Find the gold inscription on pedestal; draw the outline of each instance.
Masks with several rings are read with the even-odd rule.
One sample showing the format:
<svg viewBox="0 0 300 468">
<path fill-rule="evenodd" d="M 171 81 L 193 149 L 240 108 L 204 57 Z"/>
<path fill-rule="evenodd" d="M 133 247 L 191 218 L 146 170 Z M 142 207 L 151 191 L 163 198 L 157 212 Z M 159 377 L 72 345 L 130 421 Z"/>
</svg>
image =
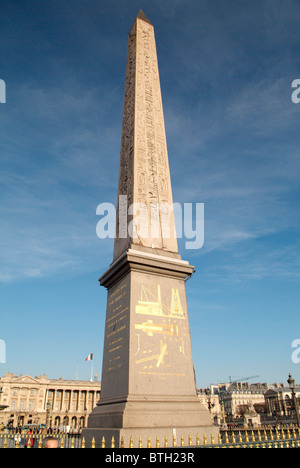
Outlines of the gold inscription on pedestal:
<svg viewBox="0 0 300 468">
<path fill-rule="evenodd" d="M 108 364 L 108 372 L 118 369 L 122 366 L 120 353 L 123 347 L 124 337 L 122 336 L 127 327 L 126 321 L 128 316 L 129 307 L 123 303 L 127 295 L 127 283 L 123 282 L 112 294 L 111 292 L 108 302 L 108 310 L 106 324 L 106 338 L 108 357 L 109 355 Z"/>
<path fill-rule="evenodd" d="M 137 349 L 135 355 L 135 364 L 140 367 L 140 374 L 159 375 L 163 380 L 170 376 L 183 376 L 186 374 L 174 371 L 174 362 L 176 362 L 176 352 L 180 355 L 185 355 L 185 347 L 184 343 L 187 332 L 185 321 L 186 317 L 183 310 L 180 298 L 179 290 L 175 288 L 170 288 L 169 297 L 169 305 L 163 302 L 161 292 L 161 286 L 157 284 L 157 288 L 155 292 L 144 285 L 141 285 L 140 296 L 135 307 L 136 317 L 136 321 L 135 326 L 137 342 Z M 146 316 L 143 321 L 137 319 L 141 316 Z"/>
<path fill-rule="evenodd" d="M 185 317 L 181 304 L 178 289 L 172 288 L 171 295 L 171 309 L 162 304 L 161 298 L 161 294 L 160 285 L 158 285 L 157 290 L 157 295 L 153 294 L 149 289 L 142 285 L 141 290 L 141 298 L 136 306 L 135 310 L 137 314 L 152 315 L 171 318 L 175 318 L 184 319 Z"/>
</svg>

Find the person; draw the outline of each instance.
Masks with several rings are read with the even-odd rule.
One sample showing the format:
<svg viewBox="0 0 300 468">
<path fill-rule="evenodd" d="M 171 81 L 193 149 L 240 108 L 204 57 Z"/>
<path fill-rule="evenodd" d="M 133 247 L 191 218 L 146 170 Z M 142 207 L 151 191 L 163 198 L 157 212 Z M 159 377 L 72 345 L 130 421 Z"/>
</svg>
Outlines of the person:
<svg viewBox="0 0 300 468">
<path fill-rule="evenodd" d="M 50 436 L 49 436 L 45 438 L 42 443 L 42 448 L 59 448 L 58 441 L 58 439 L 54 437 Z"/>
</svg>

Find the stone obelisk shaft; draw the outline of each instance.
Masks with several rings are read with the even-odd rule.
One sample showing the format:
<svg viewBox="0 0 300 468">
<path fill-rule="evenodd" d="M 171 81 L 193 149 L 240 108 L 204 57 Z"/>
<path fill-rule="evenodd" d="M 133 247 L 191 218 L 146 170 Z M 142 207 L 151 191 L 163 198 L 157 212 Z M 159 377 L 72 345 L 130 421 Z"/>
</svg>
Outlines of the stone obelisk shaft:
<svg viewBox="0 0 300 468">
<path fill-rule="evenodd" d="M 129 34 L 128 46 L 122 131 L 120 157 L 116 234 L 114 250 L 114 261 L 130 247 L 139 246 L 154 249 L 160 249 L 170 252 L 177 252 L 177 244 L 174 221 L 172 193 L 165 130 L 155 39 L 153 27 L 147 18 L 140 12 Z"/>
</svg>

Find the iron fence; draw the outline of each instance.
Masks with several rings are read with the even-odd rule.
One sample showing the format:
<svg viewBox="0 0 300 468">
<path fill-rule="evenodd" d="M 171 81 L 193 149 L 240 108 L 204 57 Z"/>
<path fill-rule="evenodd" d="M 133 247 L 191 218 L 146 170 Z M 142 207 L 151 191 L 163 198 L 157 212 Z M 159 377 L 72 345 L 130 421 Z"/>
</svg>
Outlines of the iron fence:
<svg viewBox="0 0 300 468">
<path fill-rule="evenodd" d="M 156 439 L 156 443 L 151 447 L 151 443 L 150 439 L 144 441 L 140 438 L 137 446 L 135 447 L 131 438 L 128 447 L 125 447 L 122 438 L 120 443 L 120 447 L 116 447 L 114 438 L 107 440 L 102 438 L 100 448 L 176 448 L 174 447 L 206 448 L 300 448 L 300 426 L 286 426 L 281 428 L 273 427 L 262 427 L 250 429 L 227 430 L 221 429 L 218 435 L 218 440 L 215 440 L 213 434 L 208 438 L 205 434 L 201 442 L 198 435 L 193 439 L 190 435 L 187 441 L 182 437 L 178 441 L 174 437 L 172 441 Z M 43 441 L 49 434 L 38 434 L 22 433 L 15 431 L 0 433 L 0 448 L 42 448 Z M 58 440 L 58 448 L 96 448 L 96 442 L 94 438 L 89 446 L 87 446 L 84 438 L 79 434 L 50 434 Z"/>
</svg>

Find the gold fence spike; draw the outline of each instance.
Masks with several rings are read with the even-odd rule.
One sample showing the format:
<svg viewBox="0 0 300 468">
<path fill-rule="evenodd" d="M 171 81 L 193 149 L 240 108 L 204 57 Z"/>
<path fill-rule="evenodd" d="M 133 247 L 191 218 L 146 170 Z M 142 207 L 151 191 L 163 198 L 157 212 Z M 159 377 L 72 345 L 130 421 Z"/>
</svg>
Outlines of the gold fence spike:
<svg viewBox="0 0 300 468">
<path fill-rule="evenodd" d="M 199 435 L 197 432 L 196 439 L 196 446 L 200 446 L 200 442 Z"/>
<path fill-rule="evenodd" d="M 222 442 L 222 437 L 220 432 L 219 431 L 218 438 L 218 444 L 220 444 L 221 446 Z"/>
<path fill-rule="evenodd" d="M 60 441 L 60 448 L 64 448 L 64 437 L 62 437 Z"/>
<path fill-rule="evenodd" d="M 207 438 L 205 434 L 204 433 L 203 441 L 203 445 L 207 445 Z"/>
<path fill-rule="evenodd" d="M 173 447 L 176 447 L 177 445 L 176 438 L 174 434 L 173 435 Z"/>
<path fill-rule="evenodd" d="M 228 434 L 226 430 L 225 432 L 225 443 L 228 444 L 229 442 Z"/>
<path fill-rule="evenodd" d="M 248 443 L 249 441 L 248 433 L 249 432 L 245 431 L 245 442 Z"/>
<path fill-rule="evenodd" d="M 111 443 L 111 448 L 115 448 L 115 441 L 114 436 L 112 436 Z"/>
<path fill-rule="evenodd" d="M 129 448 L 133 448 L 133 440 L 132 436 L 130 437 Z"/>
<path fill-rule="evenodd" d="M 3 448 L 7 448 L 7 436 L 5 433 L 4 439 Z"/>
<path fill-rule="evenodd" d="M 181 447 L 182 447 L 186 446 L 184 444 L 184 438 L 182 434 L 181 437 Z"/>
<path fill-rule="evenodd" d="M 91 448 L 95 448 L 95 438 L 93 437 L 92 439 Z"/>
<path fill-rule="evenodd" d="M 142 441 L 141 436 L 139 437 L 138 448 L 142 448 Z"/>
<path fill-rule="evenodd" d="M 75 448 L 75 441 L 73 436 L 71 440 L 71 444 L 70 448 Z"/>
<path fill-rule="evenodd" d="M 242 440 L 242 436 L 240 430 L 238 433 L 238 439 L 239 443 L 240 443 L 244 442 Z"/>
<path fill-rule="evenodd" d="M 160 448 L 160 442 L 158 437 L 156 437 L 156 448 Z"/>
<path fill-rule="evenodd" d="M 233 431 L 232 432 L 232 443 L 236 443 L 235 435 Z"/>
<path fill-rule="evenodd" d="M 211 445 L 214 445 L 215 443 L 214 436 L 215 435 L 211 434 Z"/>
<path fill-rule="evenodd" d="M 101 443 L 101 448 L 105 448 L 105 439 L 103 435 Z"/>
<path fill-rule="evenodd" d="M 191 446 L 192 446 L 192 438 L 191 434 L 189 434 L 188 441 L 188 445 Z"/>
<path fill-rule="evenodd" d="M 124 441 L 124 437 L 123 436 L 121 437 L 120 448 L 125 448 Z"/>
<path fill-rule="evenodd" d="M 147 448 L 151 448 L 151 440 L 150 436 L 148 436 L 147 443 Z"/>
<path fill-rule="evenodd" d="M 85 439 L 86 438 L 82 437 L 81 446 L 81 448 L 85 448 Z"/>
<path fill-rule="evenodd" d="M 166 434 L 165 436 L 164 443 L 164 447 L 168 447 L 168 439 Z"/>
<path fill-rule="evenodd" d="M 26 448 L 31 448 L 31 437 L 29 436 L 26 443 Z"/>
</svg>

